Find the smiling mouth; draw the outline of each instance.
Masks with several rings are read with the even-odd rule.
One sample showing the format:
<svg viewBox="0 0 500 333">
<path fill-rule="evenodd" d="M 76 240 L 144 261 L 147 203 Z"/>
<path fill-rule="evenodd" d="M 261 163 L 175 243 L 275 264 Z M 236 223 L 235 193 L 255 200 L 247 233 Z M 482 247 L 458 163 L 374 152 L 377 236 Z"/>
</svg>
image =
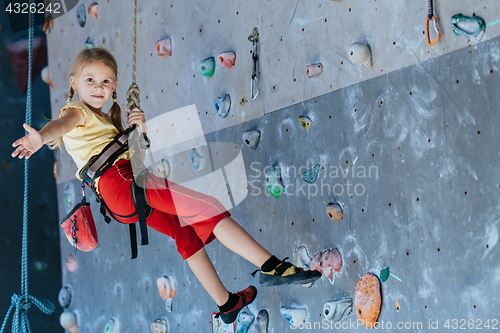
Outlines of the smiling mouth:
<svg viewBox="0 0 500 333">
<path fill-rule="evenodd" d="M 103 98 L 104 96 L 95 95 L 91 95 L 92 97 L 97 98 Z"/>
</svg>

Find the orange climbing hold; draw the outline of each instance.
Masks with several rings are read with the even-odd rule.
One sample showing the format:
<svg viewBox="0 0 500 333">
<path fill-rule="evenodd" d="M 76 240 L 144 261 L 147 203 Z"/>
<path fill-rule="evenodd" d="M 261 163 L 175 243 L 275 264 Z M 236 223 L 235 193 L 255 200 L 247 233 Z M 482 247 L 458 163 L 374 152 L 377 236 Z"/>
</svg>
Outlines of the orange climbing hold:
<svg viewBox="0 0 500 333">
<path fill-rule="evenodd" d="M 233 52 L 224 52 L 218 55 L 218 61 L 224 66 L 228 68 L 234 66 L 236 58 L 236 54 Z"/>
<path fill-rule="evenodd" d="M 342 207 L 337 203 L 331 203 L 327 205 L 326 210 L 326 211 L 328 215 L 333 221 L 338 222 L 343 218 L 343 214 Z"/>
<path fill-rule="evenodd" d="M 98 12 L 98 7 L 99 7 L 97 3 L 93 3 L 95 4 L 90 5 L 88 9 L 88 14 L 93 15 L 97 20 Z"/>
<path fill-rule="evenodd" d="M 371 273 L 367 273 L 361 277 L 356 286 L 355 293 L 355 307 L 357 316 L 367 328 L 374 328 L 380 313 L 382 300 L 381 295 L 381 285 L 377 276 Z"/>
<path fill-rule="evenodd" d="M 172 48 L 171 39 L 164 39 L 159 41 L 157 41 L 155 49 L 157 57 L 158 56 L 168 56 L 172 55 Z"/>
<path fill-rule="evenodd" d="M 306 70 L 306 74 L 309 78 L 313 78 L 317 76 L 323 72 L 323 66 L 321 63 L 317 63 L 315 64 L 314 64 L 307 66 Z"/>
</svg>

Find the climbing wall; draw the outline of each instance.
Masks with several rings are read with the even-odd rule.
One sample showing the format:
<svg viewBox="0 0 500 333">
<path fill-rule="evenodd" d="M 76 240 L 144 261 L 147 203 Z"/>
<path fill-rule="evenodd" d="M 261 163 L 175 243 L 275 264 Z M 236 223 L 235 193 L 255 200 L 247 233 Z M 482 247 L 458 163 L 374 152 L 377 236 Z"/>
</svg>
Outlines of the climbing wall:
<svg viewBox="0 0 500 333">
<path fill-rule="evenodd" d="M 488 24 L 500 17 L 499 5 L 492 1 L 473 2 L 459 1 L 435 1 L 443 35 L 436 47 L 428 48 L 425 38 L 426 1 L 418 3 L 329 1 L 283 3 L 234 1 L 224 6 L 205 3 L 139 1 L 138 28 L 138 83 L 141 88 L 141 106 L 145 111 L 154 146 L 147 164 L 153 168 L 160 159 L 170 160 L 171 179 L 184 181 L 224 170 L 231 195 L 228 199 L 233 217 L 271 253 L 294 260 L 299 247 L 306 258 L 335 247 L 343 258 L 342 267 L 309 286 L 259 287 L 256 301 L 248 307 L 255 317 L 262 308 L 269 312 L 269 332 L 286 332 L 294 328 L 279 314 L 282 307 L 307 310 L 298 327 L 309 333 L 338 327 L 352 333 L 361 330 L 349 306 L 339 322 L 325 321 L 324 305 L 331 300 L 354 298 L 357 282 L 367 273 L 389 278 L 381 284 L 382 307 L 377 323 L 387 330 L 431 331 L 461 328 L 498 328 L 499 315 L 498 202 L 499 181 L 496 136 L 499 79 L 500 24 L 488 26 L 481 42 L 451 33 L 450 16 L 457 14 L 482 16 Z M 139 258 L 131 261 L 127 227 L 116 223 L 107 226 L 96 213 L 100 245 L 90 253 L 77 253 L 74 272 L 63 268 L 63 283 L 73 294 L 66 310 L 75 313 L 82 332 L 111 331 L 111 322 L 121 332 L 147 331 L 155 319 L 164 317 L 171 332 L 209 332 L 215 305 L 178 254 L 173 240 L 150 230 L 150 245 L 139 248 Z M 50 73 L 55 87 L 51 95 L 54 118 L 66 99 L 69 67 L 89 36 L 95 45 L 107 47 L 117 58 L 121 71 L 118 93 L 123 105 L 125 92 L 131 80 L 132 2 L 100 2 L 98 18 L 89 15 L 83 28 L 76 19 L 77 8 L 58 18 L 48 37 Z M 227 288 L 235 292 L 259 281 L 249 274 L 256 268 L 215 242 L 206 248 Z M 64 216 L 79 198 L 79 183 L 73 179 L 76 169 L 64 150 L 58 153 L 59 216 Z M 260 94 L 254 101 L 249 95 L 253 44 L 247 40 L 254 26 L 259 28 Z M 200 61 L 228 50 L 236 53 L 236 64 L 228 69 L 217 62 L 214 75 L 206 78 L 197 71 Z M 190 138 L 197 150 L 164 147 L 166 132 L 183 135 L 182 123 L 194 132 Z M 360 41 L 372 47 L 373 69 L 351 61 L 348 48 Z M 276 199 L 267 190 L 266 173 L 272 167 L 280 169 L 284 192 Z M 160 297 L 156 281 L 163 276 L 173 276 L 177 290 L 170 304 Z M 227 93 L 232 97 L 228 117 L 219 117 L 213 102 Z M 173 55 L 159 58 L 155 53 L 155 42 L 170 37 Z M 234 189 L 230 171 L 244 165 L 246 188 Z M 260 141 L 255 151 L 244 143 L 243 133 L 256 129 L 260 131 Z M 343 218 L 337 223 L 328 217 L 326 206 L 334 202 L 343 208 Z M 314 78 L 307 78 L 306 66 L 321 62 L 324 72 Z M 62 235 L 61 246 L 63 264 L 73 250 Z M 236 152 L 221 151 L 211 143 L 232 143 Z M 307 131 L 297 119 L 305 115 L 312 123 Z M 232 155 L 220 164 L 214 155 Z M 204 159 L 206 167 L 200 172 L 199 164 Z M 99 209 L 92 199 L 94 213 Z"/>
</svg>

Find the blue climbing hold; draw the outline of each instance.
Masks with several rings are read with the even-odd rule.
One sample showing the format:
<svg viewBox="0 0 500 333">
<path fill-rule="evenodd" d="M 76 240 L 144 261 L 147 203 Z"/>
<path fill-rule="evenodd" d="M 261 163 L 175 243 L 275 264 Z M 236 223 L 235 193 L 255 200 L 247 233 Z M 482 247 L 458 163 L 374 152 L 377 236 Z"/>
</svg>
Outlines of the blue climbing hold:
<svg viewBox="0 0 500 333">
<path fill-rule="evenodd" d="M 474 38 L 479 41 L 481 40 L 485 32 L 486 26 L 484 19 L 478 16 L 469 17 L 461 14 L 457 14 L 452 17 L 451 22 L 451 26 L 452 30 L 456 35 L 461 36 L 465 36 L 470 38 Z"/>
<path fill-rule="evenodd" d="M 81 27 L 84 27 L 86 23 L 87 16 L 87 12 L 85 4 L 82 4 L 82 5 L 78 7 L 76 14 L 78 22 Z"/>
<path fill-rule="evenodd" d="M 226 94 L 222 97 L 218 97 L 215 102 L 215 105 L 216 111 L 219 117 L 224 118 L 227 116 L 230 110 L 231 104 L 231 99 L 229 94 Z"/>
<path fill-rule="evenodd" d="M 245 309 L 244 309 L 238 314 L 235 333 L 247 333 L 248 330 L 251 324 L 254 320 L 254 315 Z"/>
<path fill-rule="evenodd" d="M 317 165 L 311 169 L 307 170 L 308 171 L 304 172 L 303 177 L 304 181 L 308 183 L 314 183 L 316 180 L 318 175 L 318 171 L 320 166 L 319 164 Z"/>
<path fill-rule="evenodd" d="M 191 152 L 191 162 L 193 166 L 194 169 L 198 171 L 203 171 L 204 166 L 205 162 L 205 159 L 197 153 L 196 149 L 193 148 Z"/>
<path fill-rule="evenodd" d="M 380 281 L 383 282 L 387 281 L 388 277 L 389 278 L 390 273 L 390 269 L 388 266 L 380 271 Z"/>
<path fill-rule="evenodd" d="M 85 43 L 85 44 L 84 48 L 86 49 L 90 49 L 95 47 L 95 45 L 91 39 L 92 38 L 88 37 Z"/>
</svg>

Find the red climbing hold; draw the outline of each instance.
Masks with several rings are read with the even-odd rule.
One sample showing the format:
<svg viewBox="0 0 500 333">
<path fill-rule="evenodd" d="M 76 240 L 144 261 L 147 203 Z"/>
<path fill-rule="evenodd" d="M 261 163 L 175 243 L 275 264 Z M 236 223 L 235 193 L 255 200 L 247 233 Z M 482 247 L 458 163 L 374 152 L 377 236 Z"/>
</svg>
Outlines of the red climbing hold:
<svg viewBox="0 0 500 333">
<path fill-rule="evenodd" d="M 236 54 L 233 52 L 222 52 L 218 57 L 218 61 L 224 66 L 228 68 L 234 66 L 236 58 Z"/>
<path fill-rule="evenodd" d="M 336 249 L 329 249 L 325 251 L 317 253 L 312 259 L 311 264 L 311 269 L 320 271 L 323 275 L 327 276 L 331 280 L 333 277 L 333 270 L 337 272 L 341 270 L 342 264 L 342 258 L 340 252 Z"/>
<path fill-rule="evenodd" d="M 157 41 L 155 49 L 157 57 L 158 56 L 168 56 L 172 55 L 172 48 L 171 39 L 164 39 L 159 41 Z"/>
<path fill-rule="evenodd" d="M 313 78 L 317 76 L 323 72 L 323 67 L 321 63 L 317 63 L 315 64 L 314 64 L 307 66 L 306 70 L 306 74 L 309 78 Z"/>
</svg>

